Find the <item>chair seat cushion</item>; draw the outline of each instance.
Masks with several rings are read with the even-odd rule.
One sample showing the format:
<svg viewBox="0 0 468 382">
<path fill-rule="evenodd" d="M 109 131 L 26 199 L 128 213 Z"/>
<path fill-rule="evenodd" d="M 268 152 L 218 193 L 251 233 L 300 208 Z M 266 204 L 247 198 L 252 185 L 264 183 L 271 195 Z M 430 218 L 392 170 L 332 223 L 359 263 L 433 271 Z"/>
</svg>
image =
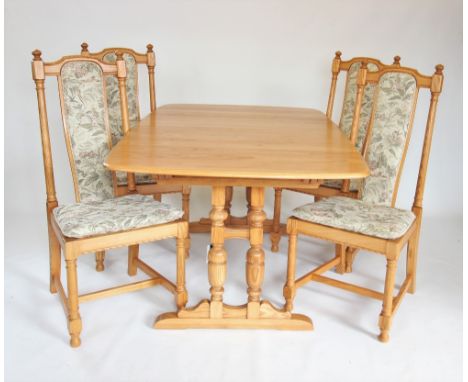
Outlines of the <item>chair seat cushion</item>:
<svg viewBox="0 0 468 382">
<path fill-rule="evenodd" d="M 323 185 L 323 186 L 336 189 L 341 189 L 343 180 L 332 179 L 334 180 L 324 180 Z M 350 185 L 349 190 L 352 191 L 358 191 L 361 185 L 362 179 L 351 179 L 350 181 Z"/>
<path fill-rule="evenodd" d="M 415 219 L 415 215 L 410 211 L 400 209 L 391 207 L 368 204 L 360 200 L 340 196 L 336 197 L 324 198 L 317 202 L 301 206 L 293 210 L 292 215 L 300 219 L 323 225 L 385 239 L 397 239 L 405 234 Z"/>
<path fill-rule="evenodd" d="M 135 176 L 135 180 L 137 185 L 147 184 L 151 184 L 156 183 L 154 177 L 150 174 L 146 174 L 136 173 Z M 116 173 L 117 182 L 118 186 L 127 185 L 127 173 L 118 171 Z"/>
<path fill-rule="evenodd" d="M 169 205 L 156 201 L 151 196 L 137 195 L 130 195 L 99 201 L 77 203 L 68 205 L 59 206 L 53 210 L 54 217 L 63 234 L 68 237 L 76 238 L 80 238 L 128 230 L 166 223 L 180 219 L 183 215 L 183 211 L 173 208 Z"/>
</svg>

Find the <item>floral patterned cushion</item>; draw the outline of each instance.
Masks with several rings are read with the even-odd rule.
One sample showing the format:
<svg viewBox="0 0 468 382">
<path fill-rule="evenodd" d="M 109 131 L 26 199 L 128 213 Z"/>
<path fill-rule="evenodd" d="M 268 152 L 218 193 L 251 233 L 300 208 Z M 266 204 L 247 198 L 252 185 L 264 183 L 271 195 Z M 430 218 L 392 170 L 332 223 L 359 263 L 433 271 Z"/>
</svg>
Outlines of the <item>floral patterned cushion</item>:
<svg viewBox="0 0 468 382">
<path fill-rule="evenodd" d="M 320 201 L 302 206 L 293 210 L 292 215 L 300 219 L 332 227 L 385 239 L 397 239 L 405 234 L 415 219 L 415 215 L 409 211 L 385 206 L 371 205 L 360 200 L 344 197 L 331 197 L 322 199 Z"/>
<path fill-rule="evenodd" d="M 102 165 L 110 150 L 110 140 L 104 105 L 103 74 L 99 64 L 87 61 L 72 61 L 64 64 L 61 70 L 61 76 L 59 77 L 61 94 L 63 98 L 62 109 L 65 125 L 65 129 L 68 133 L 70 140 L 73 174 L 77 187 L 77 199 L 83 202 L 113 198 L 113 187 L 111 173 Z"/>
<path fill-rule="evenodd" d="M 334 180 L 325 180 L 323 183 L 324 186 L 331 188 L 337 189 L 341 189 L 343 180 L 332 179 Z M 357 191 L 360 189 L 361 185 L 362 179 L 351 179 L 350 184 L 349 190 L 352 191 Z"/>
<path fill-rule="evenodd" d="M 357 77 L 361 63 L 357 62 L 350 66 L 347 76 L 346 87 L 341 117 L 339 126 L 346 136 L 350 137 L 356 99 L 357 85 Z M 372 110 L 373 100 L 375 89 L 375 84 L 370 83 L 365 86 L 362 101 L 358 131 L 356 142 L 356 147 L 360 150 L 362 147 L 366 134 Z M 373 72 L 378 71 L 378 67 L 372 63 L 368 63 L 368 71 Z"/>
<path fill-rule="evenodd" d="M 166 223 L 180 219 L 183 215 L 183 211 L 173 208 L 166 204 L 156 201 L 150 196 L 133 194 L 121 197 L 100 201 L 85 202 L 60 206 L 53 210 L 54 216 L 63 234 L 68 237 L 80 238 L 128 230 Z"/>
<path fill-rule="evenodd" d="M 391 206 L 396 181 L 406 143 L 408 130 L 417 95 L 416 79 L 408 73 L 388 72 L 381 77 L 378 85 L 378 92 L 374 111 L 375 115 L 366 159 L 370 170 L 370 176 L 365 179 L 362 188 L 362 200 L 367 203 Z"/>
</svg>

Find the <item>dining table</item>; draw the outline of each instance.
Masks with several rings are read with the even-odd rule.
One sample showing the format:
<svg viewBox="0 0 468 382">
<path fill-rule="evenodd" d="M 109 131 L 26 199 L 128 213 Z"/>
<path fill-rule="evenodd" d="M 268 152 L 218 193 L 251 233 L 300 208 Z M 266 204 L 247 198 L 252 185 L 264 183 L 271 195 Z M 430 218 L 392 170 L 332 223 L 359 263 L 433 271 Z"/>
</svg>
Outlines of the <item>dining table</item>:
<svg viewBox="0 0 468 382">
<path fill-rule="evenodd" d="M 265 216 L 264 207 L 265 187 L 311 189 L 319 187 L 324 179 L 342 179 L 365 178 L 370 172 L 360 153 L 335 123 L 320 111 L 308 108 L 263 106 L 176 104 L 160 106 L 136 124 L 111 151 L 104 164 L 112 171 L 153 174 L 159 183 L 210 186 L 212 207 L 209 216 L 211 223 L 211 240 L 208 258 L 209 297 L 192 307 L 162 314 L 157 317 L 153 327 L 163 329 L 204 328 L 251 328 L 301 330 L 313 330 L 312 320 L 305 315 L 286 311 L 261 298 L 265 268 L 263 242 Z M 224 246 L 225 240 L 234 238 L 249 240 L 250 246 L 246 255 L 246 265 L 247 303 L 240 306 L 231 306 L 223 302 L 224 285 L 227 272 L 227 253 Z M 229 215 L 225 207 L 226 187 L 243 186 L 250 188 L 250 209 L 248 213 L 246 226 L 233 226 L 224 224 Z"/>
</svg>

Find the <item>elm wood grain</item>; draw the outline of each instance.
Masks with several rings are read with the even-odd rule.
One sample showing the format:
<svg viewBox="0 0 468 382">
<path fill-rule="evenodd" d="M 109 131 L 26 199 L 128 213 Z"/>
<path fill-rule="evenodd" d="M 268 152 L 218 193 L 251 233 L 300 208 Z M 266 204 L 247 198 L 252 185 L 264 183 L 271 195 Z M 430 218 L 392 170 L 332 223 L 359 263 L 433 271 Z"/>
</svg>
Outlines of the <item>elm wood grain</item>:
<svg viewBox="0 0 468 382">
<path fill-rule="evenodd" d="M 140 122 L 139 127 L 142 131 L 131 131 L 129 139 L 124 139 L 107 160 L 109 167 L 116 166 L 124 168 L 126 164 L 145 172 L 155 174 L 159 185 L 186 184 L 196 185 L 205 184 L 203 180 L 188 179 L 199 176 L 246 178 L 244 182 L 239 180 L 229 185 L 249 186 L 250 179 L 257 178 L 266 181 L 266 177 L 272 176 L 271 186 L 306 187 L 302 179 L 322 179 L 326 177 L 341 179 L 346 171 L 350 177 L 363 177 L 368 173 L 356 150 L 345 142 L 345 138 L 336 126 L 321 113 L 312 109 L 206 105 L 168 105 L 160 108 Z M 190 224 L 190 232 L 210 232 L 210 222 L 207 218 Z M 278 236 L 284 231 L 285 226 L 277 221 L 265 220 L 265 233 L 274 231 Z M 227 226 L 247 228 L 247 217 L 240 218 L 228 216 Z M 276 182 L 287 174 L 290 179 L 284 179 L 282 184 Z M 172 180 L 165 179 L 160 175 L 172 175 Z M 303 168 L 302 173 L 294 174 L 297 168 Z M 132 159 L 126 154 L 128 150 L 132 150 Z M 147 146 L 148 141 L 154 142 L 151 147 Z M 300 182 L 293 183 L 294 178 Z"/>
<path fill-rule="evenodd" d="M 203 185 L 207 182 L 188 178 L 197 176 L 228 177 L 230 173 L 233 178 L 244 177 L 245 181 L 237 180 L 229 185 L 249 186 L 253 176 L 263 180 L 270 174 L 266 171 L 283 167 L 283 173 L 274 172 L 271 186 L 306 187 L 301 178 L 306 179 L 323 179 L 325 175 L 339 179 L 347 170 L 352 178 L 353 170 L 362 177 L 368 173 L 355 149 L 346 143 L 340 130 L 320 112 L 309 109 L 238 106 L 194 105 L 167 105 L 157 109 L 157 113 L 153 113 L 141 121 L 139 127 L 145 131 L 132 132 L 130 140 L 123 140 L 107 160 L 111 169 L 114 164 L 124 169 L 127 158 L 135 162 L 127 162 L 134 168 L 145 169 L 146 173 L 153 172 L 157 177 L 159 186 L 180 184 Z M 291 179 L 284 179 L 282 184 L 276 183 L 282 174 L 287 174 L 304 165 L 303 161 L 308 159 L 309 165 L 316 162 L 316 168 L 308 168 L 296 177 L 300 181 L 294 184 Z M 209 218 L 190 223 L 190 232 L 209 232 L 210 228 Z M 284 231 L 285 225 L 271 220 L 265 220 L 265 232 L 275 231 L 279 235 Z M 247 227 L 247 217 L 240 218 L 228 216 L 227 226 L 243 228 Z M 130 159 L 124 151 L 133 149 L 141 150 L 138 157 Z M 123 154 L 124 162 L 119 162 L 115 158 Z M 165 179 L 159 175 L 181 175 Z M 155 142 L 148 151 L 147 141 Z M 248 171 L 257 163 L 256 172 Z M 327 170 L 326 165 L 340 164 Z M 174 143 L 182 138 L 185 142 Z M 324 168 L 326 172 L 317 171 Z M 157 153 L 157 158 L 151 157 Z M 139 161 L 146 158 L 146 162 Z M 210 158 L 217 158 L 216 162 Z M 186 168 L 181 167 L 182 162 Z"/>
<path fill-rule="evenodd" d="M 310 281 L 315 281 L 319 282 L 383 301 L 378 323 L 380 329 L 379 340 L 386 343 L 389 339 L 390 326 L 398 308 L 407 292 L 415 293 L 417 255 L 422 218 L 422 204 L 438 99 L 442 90 L 443 80 L 443 65 L 437 65 L 435 72 L 432 76 L 425 76 L 410 68 L 388 68 L 368 74 L 367 81 L 372 82 L 378 81 L 382 75 L 390 71 L 410 74 L 415 78 L 417 90 L 428 89 L 431 95 L 425 131 L 418 176 L 412 209 L 415 219 L 405 234 L 401 237 L 393 240 L 380 238 L 339 229 L 302 220 L 292 217 L 288 219 L 287 230 L 290 238 L 288 254 L 288 266 L 287 279 L 284 287 L 285 309 L 291 311 L 297 288 Z M 364 249 L 385 256 L 386 260 L 386 273 L 383 293 L 320 275 L 325 271 L 336 265 L 339 271 L 343 273 L 343 258 L 345 254 L 344 270 L 349 272 L 357 249 Z M 337 250 L 334 258 L 298 279 L 295 279 L 296 255 L 296 242 L 299 234 L 321 239 L 335 243 Z M 397 295 L 394 297 L 396 267 L 401 251 L 407 247 L 406 277 Z M 398 177 L 400 176 L 410 137 L 409 132 L 399 170 Z M 398 185 L 398 180 L 394 187 L 392 204 L 394 203 Z M 410 122 L 411 126 L 413 122 L 414 110 Z"/>
<path fill-rule="evenodd" d="M 368 176 L 368 168 L 358 152 L 336 126 L 321 112 L 311 109 L 251 106 L 191 105 L 167 105 L 158 108 L 156 113 L 152 113 L 138 123 L 138 127 L 131 130 L 111 152 L 106 161 L 106 165 L 112 170 L 142 172 L 158 175 L 197 177 L 237 178 L 254 179 L 291 180 L 360 178 Z"/>
</svg>

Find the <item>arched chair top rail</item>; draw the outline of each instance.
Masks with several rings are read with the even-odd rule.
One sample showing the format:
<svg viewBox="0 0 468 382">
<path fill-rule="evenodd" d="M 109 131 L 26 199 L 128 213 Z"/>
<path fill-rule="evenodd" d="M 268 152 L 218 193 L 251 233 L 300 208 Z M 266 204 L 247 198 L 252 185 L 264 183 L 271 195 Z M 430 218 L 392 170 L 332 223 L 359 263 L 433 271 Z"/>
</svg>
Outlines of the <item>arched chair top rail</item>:
<svg viewBox="0 0 468 382">
<path fill-rule="evenodd" d="M 78 61 L 82 61 L 93 62 L 99 65 L 104 75 L 115 75 L 122 78 L 126 76 L 126 70 L 122 52 L 118 51 L 116 52 L 117 58 L 116 64 L 110 64 L 103 62 L 96 58 L 82 56 L 80 55 L 73 55 L 65 56 L 53 62 L 44 62 L 41 57 L 42 51 L 36 50 L 32 52 L 34 57 L 32 62 L 33 70 L 33 79 L 44 79 L 45 76 L 59 76 L 63 65 L 69 62 Z"/>
<path fill-rule="evenodd" d="M 156 109 L 156 95 L 154 73 L 155 72 L 156 60 L 152 44 L 148 44 L 146 53 L 139 53 L 132 49 L 119 47 L 111 47 L 103 49 L 101 51 L 93 53 L 90 52 L 88 43 L 84 42 L 81 45 L 81 55 L 84 57 L 96 58 L 100 60 L 105 60 L 106 55 L 114 53 L 117 51 L 132 57 L 137 65 L 133 65 L 131 65 L 131 70 L 129 73 L 130 79 L 134 78 L 136 83 L 133 89 L 135 94 L 131 97 L 134 102 L 132 103 L 136 105 L 138 120 L 139 118 L 139 113 L 138 84 L 138 73 L 137 66 L 138 64 L 142 64 L 146 65 L 148 71 L 149 81 L 150 105 L 150 109 L 153 113 Z M 132 96 L 132 92 L 130 91 L 130 95 Z"/>
<path fill-rule="evenodd" d="M 89 57 L 97 58 L 101 60 L 108 54 L 117 52 L 126 53 L 134 57 L 136 62 L 141 64 L 145 64 L 149 66 L 155 66 L 155 61 L 154 47 L 151 43 L 146 46 L 147 50 L 146 53 L 140 53 L 130 48 L 116 47 L 105 48 L 100 51 L 92 53 L 88 51 L 89 45 L 84 41 L 81 45 L 81 55 Z"/>
<path fill-rule="evenodd" d="M 355 57 L 348 60 L 342 60 L 341 57 L 342 53 L 340 51 L 335 52 L 335 57 L 333 61 L 333 66 L 332 71 L 335 72 L 344 71 L 348 71 L 352 65 L 358 62 L 362 62 L 364 61 L 368 63 L 372 63 L 376 65 L 379 70 L 386 67 L 400 67 L 401 56 L 394 56 L 394 60 L 392 64 L 388 65 L 383 63 L 379 60 L 374 58 L 368 57 Z"/>
<path fill-rule="evenodd" d="M 432 92 L 440 92 L 439 88 L 441 87 L 442 75 L 443 69 L 444 69 L 443 65 L 439 64 L 435 66 L 435 73 L 432 75 L 424 75 L 420 73 L 415 69 L 407 67 L 385 67 L 378 71 L 374 72 L 367 71 L 366 76 L 366 82 L 370 83 L 374 83 L 378 82 L 381 77 L 385 74 L 390 72 L 393 73 L 405 73 L 410 75 L 414 77 L 416 81 L 416 86 L 419 88 L 426 88 L 431 89 Z M 364 60 L 363 64 L 367 62 Z"/>
</svg>

